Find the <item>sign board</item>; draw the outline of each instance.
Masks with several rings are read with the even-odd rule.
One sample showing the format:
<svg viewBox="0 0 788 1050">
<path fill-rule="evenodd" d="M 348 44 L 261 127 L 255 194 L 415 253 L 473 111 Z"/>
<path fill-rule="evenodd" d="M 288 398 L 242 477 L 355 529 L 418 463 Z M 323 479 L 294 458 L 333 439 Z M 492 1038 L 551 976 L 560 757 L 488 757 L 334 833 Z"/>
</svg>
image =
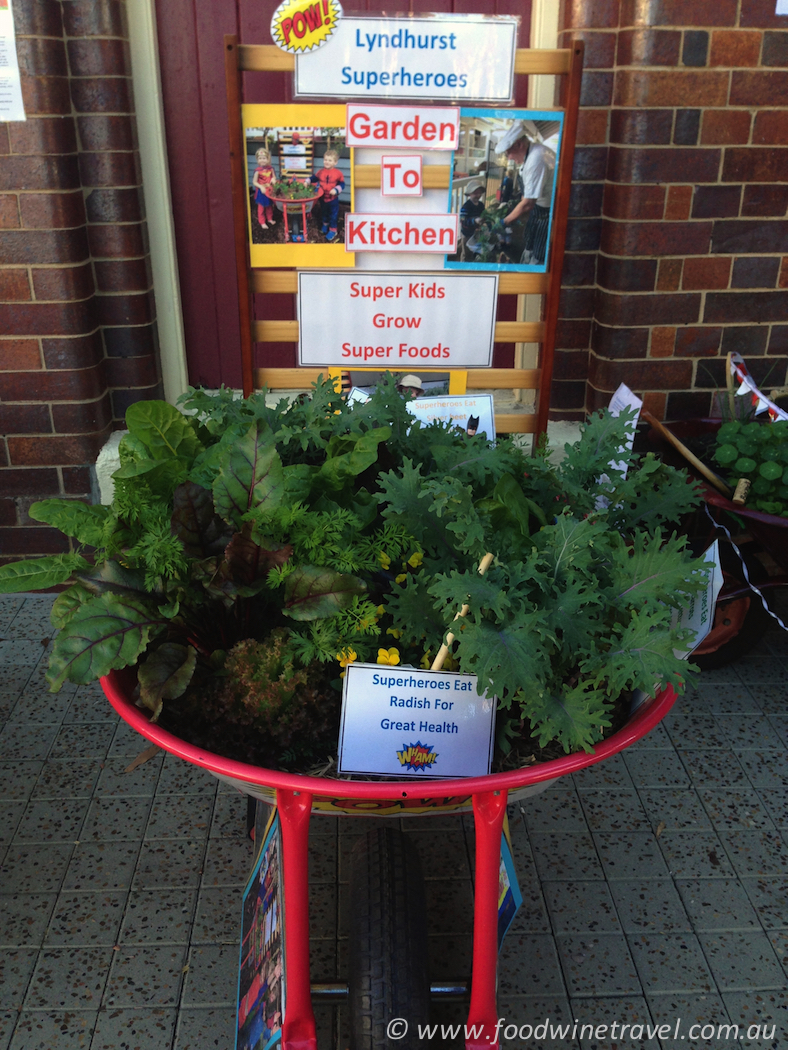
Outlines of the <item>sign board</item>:
<svg viewBox="0 0 788 1050">
<path fill-rule="evenodd" d="M 281 1041 L 281 1028 L 284 1017 L 286 979 L 285 968 L 284 913 L 281 834 L 279 815 L 275 812 L 265 834 L 259 857 L 243 895 L 242 932 L 239 970 L 236 1050 L 266 1050 Z"/>
<path fill-rule="evenodd" d="M 673 649 L 677 659 L 686 659 L 701 644 L 712 628 L 714 621 L 716 601 L 724 582 L 720 559 L 719 540 L 715 540 L 705 552 L 704 559 L 711 569 L 706 587 L 700 593 L 693 595 L 679 617 L 678 611 L 674 612 L 673 625 L 692 630 L 695 636 L 687 650 Z"/>
<path fill-rule="evenodd" d="M 460 110 L 456 107 L 417 107 L 370 105 L 349 103 L 347 107 L 346 141 L 348 146 L 434 150 L 453 150 L 458 147 Z"/>
<path fill-rule="evenodd" d="M 455 252 L 457 248 L 458 220 L 457 215 L 405 214 L 398 213 L 369 213 L 347 214 L 345 225 L 345 247 L 348 252 L 364 251 L 368 252 L 433 253 L 445 254 Z"/>
<path fill-rule="evenodd" d="M 439 779 L 489 774 L 494 740 L 495 699 L 477 694 L 477 678 L 473 675 L 418 670 L 406 667 L 354 663 L 347 666 L 343 694 L 338 769 L 340 774 L 372 774 Z"/>
<path fill-rule="evenodd" d="M 505 935 L 514 920 L 517 912 L 522 904 L 522 895 L 517 878 L 511 848 L 506 833 L 502 833 L 501 840 L 501 856 L 499 866 L 498 915 L 498 948 L 500 952 Z"/>
<path fill-rule="evenodd" d="M 469 436 L 482 435 L 494 442 L 495 435 L 493 399 L 491 395 L 443 395 L 435 397 L 425 397 L 412 400 L 407 403 L 408 411 L 423 423 L 428 424 L 436 420 L 447 423 L 451 422 Z"/>
<path fill-rule="evenodd" d="M 488 368 L 492 362 L 498 278 L 496 274 L 474 276 L 440 273 L 315 272 L 301 271 L 298 276 L 299 365 L 304 367 L 377 365 L 396 369 L 422 366 L 454 368 Z"/>
<path fill-rule="evenodd" d="M 513 95 L 514 63 L 519 23 L 518 16 L 487 17 L 471 15 L 433 15 L 425 17 L 344 17 L 330 40 L 317 51 L 296 55 L 295 97 L 314 96 L 345 99 L 360 98 L 409 98 L 431 100 L 464 100 L 494 104 L 512 103 Z"/>
</svg>

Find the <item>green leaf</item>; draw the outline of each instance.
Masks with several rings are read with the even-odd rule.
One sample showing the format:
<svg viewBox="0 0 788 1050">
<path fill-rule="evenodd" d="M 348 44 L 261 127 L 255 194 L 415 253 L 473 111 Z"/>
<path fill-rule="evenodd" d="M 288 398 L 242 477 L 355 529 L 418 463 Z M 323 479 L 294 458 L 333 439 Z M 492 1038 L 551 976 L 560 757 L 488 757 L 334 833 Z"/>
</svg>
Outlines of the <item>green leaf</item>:
<svg viewBox="0 0 788 1050">
<path fill-rule="evenodd" d="M 108 559 L 95 568 L 88 570 L 77 575 L 78 581 L 87 589 L 96 595 L 108 592 L 123 594 L 130 594 L 142 597 L 146 595 L 144 575 L 141 571 L 126 568 L 114 559 Z"/>
<path fill-rule="evenodd" d="M 68 624 L 80 607 L 93 597 L 90 591 L 80 584 L 76 583 L 58 595 L 53 604 L 50 615 L 50 619 L 54 628 L 61 629 Z"/>
<path fill-rule="evenodd" d="M 51 499 L 33 503 L 29 509 L 29 516 L 35 520 L 50 524 L 68 536 L 74 536 L 79 542 L 95 547 L 104 545 L 104 531 L 107 520 L 112 516 L 109 507 L 98 505 L 89 505 L 76 500 Z"/>
<path fill-rule="evenodd" d="M 402 644 L 422 644 L 425 650 L 432 648 L 433 656 L 441 643 L 446 630 L 446 618 L 435 610 L 433 600 L 427 590 L 428 579 L 421 574 L 408 576 L 401 587 L 397 587 L 386 597 L 386 612 L 393 617 L 393 626 L 402 632 Z"/>
<path fill-rule="evenodd" d="M 599 592 L 599 588 L 585 581 L 570 578 L 565 580 L 562 588 L 544 588 L 540 605 L 546 615 L 546 622 L 551 631 L 560 637 L 565 648 L 575 651 L 592 643 L 593 636 L 606 629 L 605 614 L 605 604 Z"/>
<path fill-rule="evenodd" d="M 491 612 L 500 620 L 505 620 L 512 606 L 505 584 L 507 578 L 492 567 L 484 577 L 476 571 L 459 572 L 453 569 L 449 574 L 437 575 L 429 585 L 429 594 L 442 603 L 444 616 L 451 618 L 467 603 L 470 608 L 470 614 L 478 618 L 482 612 Z"/>
<path fill-rule="evenodd" d="M 88 568 L 89 564 L 80 554 L 61 554 L 7 564 L 0 566 L 0 593 L 19 593 L 47 589 L 64 583 L 77 571 Z"/>
<path fill-rule="evenodd" d="M 191 460 L 202 450 L 202 445 L 188 419 L 176 408 L 164 401 L 153 400 L 137 402 L 126 410 L 126 424 L 132 436 L 138 439 L 146 448 L 154 459 L 161 460 L 179 456 Z"/>
<path fill-rule="evenodd" d="M 614 589 L 614 602 L 621 607 L 641 607 L 645 602 L 665 604 L 680 608 L 685 605 L 685 596 L 697 593 L 706 583 L 708 568 L 702 559 L 693 559 L 685 550 L 686 538 L 673 536 L 665 540 L 658 528 L 653 536 L 640 532 L 636 534 L 630 547 L 621 540 L 611 553 L 611 584 Z"/>
<path fill-rule="evenodd" d="M 218 524 L 220 519 L 216 520 L 211 492 L 191 480 L 177 486 L 173 494 L 173 508 L 171 520 L 172 533 L 182 542 L 186 554 L 190 557 L 203 558 L 210 550 L 211 543 L 218 538 L 220 530 L 212 525 Z M 229 536 L 224 543 L 229 542 Z"/>
<path fill-rule="evenodd" d="M 86 684 L 108 674 L 110 670 L 122 668 L 135 663 L 152 636 L 160 632 L 166 624 L 155 606 L 133 597 L 106 593 L 94 598 L 80 607 L 66 627 L 56 635 L 47 674 L 52 691 L 57 691 L 66 679 L 81 684 Z"/>
<path fill-rule="evenodd" d="M 480 688 L 501 697 L 506 693 L 510 697 L 523 690 L 527 693 L 545 678 L 549 671 L 550 638 L 541 612 L 537 610 L 522 615 L 508 626 L 497 626 L 485 621 L 479 623 L 465 622 L 456 633 L 459 640 L 458 654 L 463 671 L 478 675 Z"/>
<path fill-rule="evenodd" d="M 259 581 L 264 581 L 271 568 L 282 566 L 292 557 L 293 549 L 291 544 L 286 545 L 268 541 L 260 546 L 242 533 L 235 533 L 225 551 L 225 556 L 232 578 L 238 583 L 249 586 Z"/>
<path fill-rule="evenodd" d="M 348 574 L 341 574 L 329 569 L 306 565 L 297 567 L 288 577 L 285 583 L 284 614 L 296 620 L 309 620 L 330 616 L 351 603 L 354 595 L 366 592 L 366 585 L 363 580 Z"/>
<path fill-rule="evenodd" d="M 337 441 L 333 439 L 329 443 L 328 452 L 329 458 L 325 461 L 317 474 L 317 481 L 325 483 L 331 488 L 338 491 L 378 460 L 378 446 L 390 436 L 392 430 L 388 427 L 381 427 L 368 432 L 360 437 L 344 436 Z M 347 450 L 334 455 L 334 448 L 341 450 L 343 446 L 350 446 Z"/>
<path fill-rule="evenodd" d="M 558 740 L 567 754 L 580 748 L 591 753 L 593 744 L 602 738 L 601 728 L 611 725 L 607 709 L 610 705 L 609 698 L 604 692 L 581 682 L 559 694 L 548 690 L 521 697 L 521 711 L 529 721 L 540 745 L 544 746 L 553 740 Z"/>
<path fill-rule="evenodd" d="M 151 653 L 138 669 L 138 678 L 140 686 L 140 701 L 153 712 L 152 721 L 157 719 L 161 711 L 164 699 L 176 699 L 184 693 L 192 678 L 196 666 L 197 652 L 193 647 L 170 642 L 165 642 Z"/>
<path fill-rule="evenodd" d="M 608 653 L 596 653 L 582 660 L 581 666 L 595 684 L 606 683 L 611 695 L 618 695 L 626 689 L 641 689 L 651 696 L 656 683 L 663 685 L 668 683 L 682 691 L 687 678 L 688 666 L 686 660 L 677 659 L 673 649 L 692 636 L 690 632 L 671 630 L 670 609 L 664 607 L 633 613 L 629 624 L 614 633 Z"/>
<path fill-rule="evenodd" d="M 264 422 L 257 420 L 243 437 L 226 450 L 220 463 L 221 471 L 213 484 L 213 494 L 216 510 L 223 518 L 240 528 L 244 516 L 252 509 L 264 514 L 276 508 L 281 502 L 284 487 L 282 462 L 276 450 L 270 430 Z"/>
</svg>

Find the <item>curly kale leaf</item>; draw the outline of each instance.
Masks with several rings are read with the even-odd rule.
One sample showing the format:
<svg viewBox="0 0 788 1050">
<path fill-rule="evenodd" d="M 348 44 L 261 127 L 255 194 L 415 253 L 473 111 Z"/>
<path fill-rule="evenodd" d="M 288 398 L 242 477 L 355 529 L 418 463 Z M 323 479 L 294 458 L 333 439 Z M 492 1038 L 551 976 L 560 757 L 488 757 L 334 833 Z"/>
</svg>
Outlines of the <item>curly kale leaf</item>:
<svg viewBox="0 0 788 1050">
<path fill-rule="evenodd" d="M 696 593 L 704 586 L 708 573 L 708 567 L 702 559 L 695 559 L 686 551 L 686 538 L 674 535 L 666 539 L 658 528 L 653 536 L 643 532 L 636 533 L 630 547 L 619 538 L 610 555 L 610 581 L 614 604 L 620 608 L 631 607 L 636 609 L 644 606 L 665 605 L 681 608 L 685 607 L 687 597 Z"/>
<path fill-rule="evenodd" d="M 608 710 L 611 698 L 603 691 L 582 682 L 559 692 L 549 689 L 527 693 L 520 698 L 522 714 L 528 719 L 539 745 L 543 747 L 556 739 L 567 753 L 580 747 L 587 752 L 591 752 L 594 744 L 602 738 L 602 728 L 610 725 Z"/>
<path fill-rule="evenodd" d="M 542 687 L 550 671 L 550 655 L 554 641 L 540 610 L 523 613 L 506 625 L 497 625 L 485 620 L 475 623 L 468 620 L 463 622 L 457 631 L 458 645 L 457 653 L 463 670 L 478 675 L 480 688 L 497 696 L 505 706 L 509 706 L 513 697 L 522 690 L 526 693 Z"/>
</svg>

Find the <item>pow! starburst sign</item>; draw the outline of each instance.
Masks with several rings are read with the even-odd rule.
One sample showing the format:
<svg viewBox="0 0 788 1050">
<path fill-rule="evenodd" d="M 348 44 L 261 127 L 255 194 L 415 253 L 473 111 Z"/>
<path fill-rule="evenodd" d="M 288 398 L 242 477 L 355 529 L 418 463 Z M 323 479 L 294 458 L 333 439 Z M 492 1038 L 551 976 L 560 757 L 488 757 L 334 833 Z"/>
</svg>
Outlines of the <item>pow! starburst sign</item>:
<svg viewBox="0 0 788 1050">
<path fill-rule="evenodd" d="M 284 51 L 291 53 L 303 53 L 315 50 L 327 42 L 336 29 L 342 16 L 342 8 L 338 0 L 284 0 L 275 11 L 271 23 L 271 32 L 275 44 Z"/>
</svg>

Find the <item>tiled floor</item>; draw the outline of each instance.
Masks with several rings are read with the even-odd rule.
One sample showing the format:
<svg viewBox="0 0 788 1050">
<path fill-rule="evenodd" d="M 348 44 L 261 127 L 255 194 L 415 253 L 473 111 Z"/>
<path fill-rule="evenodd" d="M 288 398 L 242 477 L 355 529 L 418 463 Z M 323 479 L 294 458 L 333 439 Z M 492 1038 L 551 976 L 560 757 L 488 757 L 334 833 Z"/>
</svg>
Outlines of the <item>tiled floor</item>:
<svg viewBox="0 0 788 1050">
<path fill-rule="evenodd" d="M 788 1033 L 788 640 L 776 631 L 737 666 L 706 674 L 697 692 L 682 699 L 662 726 L 628 753 L 565 780 L 544 794 L 510 807 L 515 856 L 524 904 L 504 944 L 499 970 L 499 1014 L 506 1019 L 504 1046 L 573 1048 L 640 1047 L 664 1050 L 738 1046 L 727 1026 L 737 1024 L 745 1046 L 785 1048 Z M 245 799 L 218 787 L 214 778 L 161 753 L 127 773 L 126 769 L 148 744 L 119 723 L 96 685 L 48 693 L 44 680 L 51 598 L 4 597 L 0 607 L 0 1050 L 210 1050 L 232 1050 L 241 892 L 252 858 L 245 832 Z M 427 880 L 432 979 L 466 977 L 469 968 L 473 832 L 467 816 L 402 821 L 419 846 Z M 348 848 L 367 822 L 315 817 L 312 844 L 313 981 L 345 977 Z M 348 1046 L 342 1008 L 317 1006 L 321 1050 Z M 462 1019 L 463 1005 L 437 1004 L 434 1021 Z M 777 1031 L 767 1039 L 746 1031 L 757 1024 Z M 655 1025 L 669 1025 L 670 1038 L 648 1037 Z M 447 1046 L 439 1031 L 427 1046 Z"/>
</svg>

